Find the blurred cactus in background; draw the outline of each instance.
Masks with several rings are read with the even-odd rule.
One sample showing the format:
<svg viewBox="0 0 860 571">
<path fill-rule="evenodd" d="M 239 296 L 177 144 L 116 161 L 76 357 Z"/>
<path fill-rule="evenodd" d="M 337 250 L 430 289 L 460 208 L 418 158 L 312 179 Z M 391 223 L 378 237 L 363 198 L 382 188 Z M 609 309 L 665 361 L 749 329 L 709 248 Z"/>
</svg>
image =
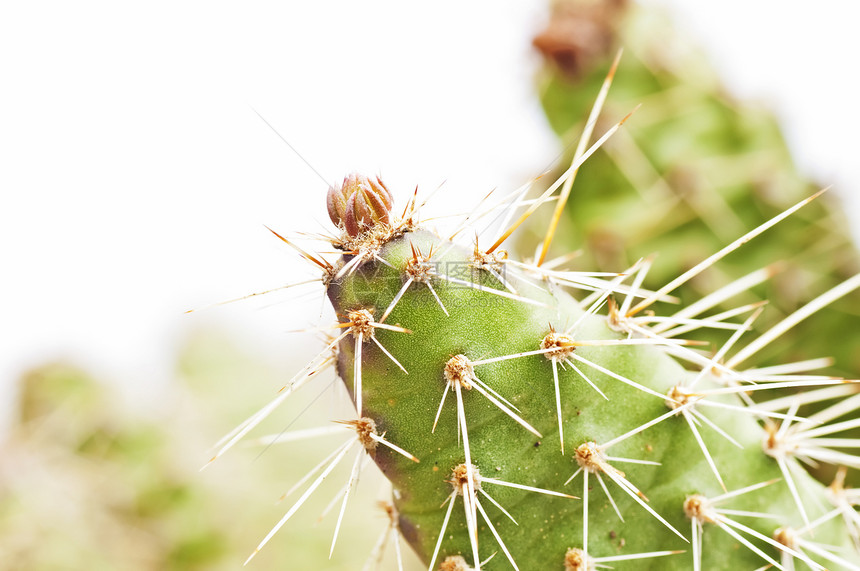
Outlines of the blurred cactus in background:
<svg viewBox="0 0 860 571">
<path fill-rule="evenodd" d="M 761 223 L 820 188 L 796 169 L 774 115 L 764 108 L 738 100 L 724 90 L 720 80 L 697 46 L 691 45 L 660 11 L 625 1 L 555 0 L 547 27 L 533 41 L 546 62 L 538 80 L 540 98 L 551 127 L 567 145 L 579 136 L 597 93 L 619 47 L 625 50 L 602 114 L 612 122 L 642 105 L 626 124 L 576 176 L 570 203 L 562 219 L 556 244 L 581 249 L 573 266 L 619 272 L 641 257 L 657 254 L 649 279 L 662 284 L 748 229 Z M 747 301 L 769 299 L 769 305 L 754 328 L 762 332 L 815 296 L 859 271 L 860 260 L 838 197 L 831 193 L 675 292 L 685 303 L 760 268 L 769 267 L 776 275 L 746 296 Z M 856 324 L 860 311 L 860 292 L 854 292 L 810 317 L 806 326 L 817 333 L 812 337 L 792 331 L 782 337 L 778 346 L 758 355 L 754 363 L 769 364 L 774 356 L 796 360 L 832 355 L 838 374 L 860 370 Z M 570 164 L 572 149 L 563 164 Z"/>
</svg>

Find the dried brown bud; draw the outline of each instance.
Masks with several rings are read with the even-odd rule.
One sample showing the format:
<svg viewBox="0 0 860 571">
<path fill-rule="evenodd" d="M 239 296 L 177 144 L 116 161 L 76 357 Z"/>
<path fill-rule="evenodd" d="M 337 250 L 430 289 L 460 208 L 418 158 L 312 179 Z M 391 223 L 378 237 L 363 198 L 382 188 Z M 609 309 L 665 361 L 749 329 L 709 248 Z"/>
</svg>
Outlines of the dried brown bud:
<svg viewBox="0 0 860 571">
<path fill-rule="evenodd" d="M 340 187 L 331 187 L 327 194 L 327 206 L 329 215 L 333 223 L 344 228 L 350 237 L 357 237 L 362 231 L 380 224 L 388 224 L 390 220 L 390 211 L 393 205 L 393 200 L 391 194 L 379 177 L 370 178 L 365 176 L 353 173 L 345 177 Z"/>
<path fill-rule="evenodd" d="M 615 28 L 623 16 L 628 4 L 626 0 L 562 0 L 555 3 L 547 28 L 533 39 L 533 45 L 541 52 L 545 59 L 556 66 L 564 76 L 575 81 L 588 74 L 594 66 L 607 56 L 615 40 Z"/>
</svg>

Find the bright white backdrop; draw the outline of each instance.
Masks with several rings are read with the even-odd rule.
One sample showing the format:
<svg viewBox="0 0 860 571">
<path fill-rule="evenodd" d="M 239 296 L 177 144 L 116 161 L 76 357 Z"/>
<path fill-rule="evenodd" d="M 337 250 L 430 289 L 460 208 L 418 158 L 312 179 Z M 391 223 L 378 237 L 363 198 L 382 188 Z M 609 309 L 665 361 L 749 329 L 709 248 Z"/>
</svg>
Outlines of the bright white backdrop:
<svg viewBox="0 0 860 571">
<path fill-rule="evenodd" d="M 407 2 L 336 0 L 313 2 L 48 2 L 4 3 L 0 11 L 0 141 L 0 250 L 3 266 L 0 324 L 0 393 L 8 400 L 14 376 L 29 366 L 60 356 L 70 357 L 104 375 L 123 380 L 134 398 L 148 399 L 170 379 L 176 343 L 195 327 L 229 326 L 264 358 L 279 360 L 302 348 L 301 337 L 284 333 L 318 314 L 319 303 L 308 303 L 300 313 L 284 303 L 262 311 L 242 305 L 188 315 L 183 310 L 292 281 L 302 271 L 291 255 L 262 228 L 318 230 L 327 223 L 322 200 L 326 185 L 353 170 L 381 173 L 392 188 L 408 193 L 416 184 L 429 191 L 445 181 L 447 201 L 469 201 L 495 187 L 513 188 L 543 168 L 556 151 L 530 89 L 534 58 L 528 42 L 545 17 L 538 1 L 441 1 L 428 5 Z M 857 81 L 851 72 L 860 53 L 856 8 L 835 0 L 815 3 L 782 1 L 698 3 L 672 1 L 683 27 L 700 38 L 736 92 L 771 102 L 783 118 L 800 162 L 821 180 L 835 183 L 847 195 L 860 188 L 857 154 Z M 253 110 L 264 116 L 313 166 L 321 178 L 268 129 Z"/>
</svg>

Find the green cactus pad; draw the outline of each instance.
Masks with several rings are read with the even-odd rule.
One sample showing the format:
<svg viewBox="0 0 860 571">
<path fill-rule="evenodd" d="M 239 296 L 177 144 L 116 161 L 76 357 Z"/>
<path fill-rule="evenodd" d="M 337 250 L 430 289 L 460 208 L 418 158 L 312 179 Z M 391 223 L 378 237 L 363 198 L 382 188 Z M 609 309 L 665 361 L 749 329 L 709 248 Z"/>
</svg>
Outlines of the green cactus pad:
<svg viewBox="0 0 860 571">
<path fill-rule="evenodd" d="M 327 292 L 339 316 L 365 309 L 376 317 L 384 314 L 410 277 L 406 270 L 415 252 L 440 252 L 428 262 L 433 271 L 428 283 L 411 282 L 383 323 L 397 329 L 373 328 L 374 343 L 363 335 L 360 366 L 363 416 L 372 418 L 385 438 L 419 458 L 419 464 L 380 446 L 374 459 L 395 487 L 402 534 L 426 562 L 433 556 L 452 493 L 452 470 L 465 462 L 464 431 L 458 419 L 456 394 L 445 374 L 446 364 L 458 354 L 467 357 L 485 390 L 460 389 L 471 458 L 479 480 L 487 478 L 584 497 L 582 473 L 565 485 L 579 467 L 575 458 L 577 447 L 587 442 L 606 443 L 669 412 L 664 396 L 675 385 L 694 376 L 658 345 L 600 345 L 610 339 L 623 344 L 627 336 L 610 328 L 607 316 L 586 315 L 577 300 L 506 264 L 495 274 L 479 267 L 473 252 L 451 244 L 425 230 L 405 233 L 381 247 L 376 258 L 363 261 L 347 276 L 332 281 Z M 669 527 L 691 540 L 691 522 L 685 515 L 684 500 L 695 493 L 714 498 L 724 493 L 685 417 L 680 412 L 612 446 L 605 454 L 660 465 L 608 461 L 648 498 L 647 505 L 667 521 L 662 524 L 604 472 L 601 477 L 624 519 L 622 523 L 593 473 L 588 482 L 588 554 L 596 558 L 686 549 L 686 553 L 614 563 L 617 568 L 691 569 L 692 548 Z M 513 568 L 481 513 L 485 513 L 520 569 L 562 569 L 567 549 L 583 547 L 584 501 L 485 482 L 478 494 L 478 551 L 481 559 L 498 552 L 486 569 Z M 753 413 L 698 405 L 690 408 L 722 428 L 742 449 L 698 420 L 699 432 L 729 491 L 783 478 L 777 463 L 761 450 L 766 433 Z M 735 518 L 769 537 L 780 525 L 801 528 L 804 524 L 786 482 L 774 482 L 724 503 L 732 509 L 768 513 L 773 519 Z M 767 562 L 714 523 L 705 523 L 702 568 L 753 567 Z M 557 365 L 564 445 L 561 453 L 552 360 L 537 352 L 546 335 L 573 327 L 570 360 L 600 392 L 569 365 Z M 458 554 L 474 565 L 462 495 L 457 495 L 435 563 Z M 830 511 L 824 487 L 800 470 L 791 472 L 811 520 Z M 349 388 L 354 386 L 356 334 L 341 339 L 338 372 Z M 821 529 L 831 543 L 850 545 L 849 534 L 837 518 Z M 721 379 L 707 374 L 696 390 L 725 386 Z M 705 397 L 730 406 L 745 407 L 739 396 Z M 770 557 L 779 560 L 778 550 L 752 537 Z M 487 491 L 519 524 L 515 524 L 482 493 Z M 452 392 L 439 410 L 444 391 Z M 496 403 L 485 395 L 492 389 Z"/>
</svg>

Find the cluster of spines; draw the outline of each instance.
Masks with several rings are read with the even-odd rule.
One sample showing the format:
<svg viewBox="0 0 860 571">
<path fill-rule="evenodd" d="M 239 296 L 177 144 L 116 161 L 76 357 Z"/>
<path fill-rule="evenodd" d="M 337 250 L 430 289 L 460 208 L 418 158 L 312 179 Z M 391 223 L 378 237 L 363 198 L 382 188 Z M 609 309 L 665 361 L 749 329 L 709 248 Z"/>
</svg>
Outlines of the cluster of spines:
<svg viewBox="0 0 860 571">
<path fill-rule="evenodd" d="M 438 422 L 449 389 L 456 394 L 457 428 L 463 443 L 463 462 L 450 468 L 451 478 L 439 482 L 451 487 L 430 565 L 432 569 L 440 553 L 445 529 L 456 499 L 462 496 L 474 569 L 481 569 L 478 535 L 480 513 L 510 564 L 517 569 L 515 558 L 493 526 L 479 498 L 485 497 L 513 521 L 514 517 L 485 492 L 483 484 L 507 485 L 538 493 L 568 496 L 559 492 L 483 477 L 473 463 L 462 391 L 476 389 L 501 411 L 534 435 L 542 436 L 510 401 L 481 380 L 474 367 L 499 361 L 539 355 L 552 361 L 561 451 L 565 453 L 559 389 L 558 367 L 571 367 L 596 391 L 607 398 L 583 370 L 589 368 L 666 402 L 667 412 L 629 432 L 603 443 L 582 442 L 573 457 L 583 476 L 583 545 L 571 548 L 563 558 L 567 569 L 590 569 L 599 564 L 626 559 L 658 557 L 680 553 L 666 550 L 620 556 L 594 557 L 588 551 L 588 477 L 594 475 L 619 517 L 623 519 L 602 476 L 607 477 L 659 521 L 686 541 L 691 541 L 695 569 L 701 568 L 701 539 L 705 524 L 715 524 L 776 568 L 795 557 L 821 569 L 802 549 L 841 564 L 854 565 L 805 538 L 819 523 L 841 516 L 856 540 L 859 525 L 854 506 L 858 500 L 838 485 L 832 486 L 833 510 L 811 522 L 792 481 L 797 462 L 822 461 L 857 467 L 858 457 L 832 449 L 858 446 L 856 440 L 829 438 L 830 434 L 860 425 L 857 420 L 818 426 L 860 407 L 857 397 L 847 398 L 807 419 L 797 416 L 799 407 L 810 402 L 854 394 L 855 388 L 839 379 L 808 373 L 823 364 L 820 360 L 763 369 L 735 370 L 739 364 L 817 308 L 860 286 L 858 275 L 792 315 L 730 358 L 726 355 L 762 310 L 757 303 L 729 312 L 700 318 L 712 306 L 767 277 L 767 269 L 732 283 L 701 302 L 663 319 L 643 312 L 657 301 L 669 298 L 673 290 L 733 250 L 808 203 L 811 197 L 742 237 L 660 289 L 648 292 L 641 287 L 650 262 L 645 259 L 623 274 L 608 277 L 555 270 L 553 262 L 543 262 L 554 232 L 548 232 L 537 264 L 523 265 L 508 259 L 498 245 L 559 187 L 564 187 L 588 155 L 616 130 L 620 122 L 588 151 L 578 152 L 570 169 L 543 197 L 527 205 L 526 212 L 505 230 L 489 249 L 481 251 L 475 243 L 472 266 L 497 280 L 497 287 L 459 280 L 459 285 L 527 304 L 541 303 L 518 293 L 518 288 L 537 284 L 528 277 L 515 284 L 499 271 L 505 264 L 524 270 L 550 290 L 572 286 L 590 291 L 581 304 L 585 315 L 594 315 L 607 306 L 606 323 L 625 335 L 619 339 L 581 339 L 576 335 L 578 321 L 558 333 L 552 325 L 531 351 L 476 360 L 457 354 L 441 367 L 445 374 L 442 397 L 433 426 Z M 258 547 L 259 551 L 351 450 L 358 450 L 348 482 L 339 495 L 343 498 L 332 544 L 333 549 L 347 501 L 366 457 L 371 456 L 380 443 L 416 462 L 421 460 L 377 433 L 374 420 L 362 416 L 362 349 L 372 341 L 401 371 L 409 370 L 375 338 L 379 328 L 409 335 L 409 329 L 385 322 L 407 289 L 416 283 L 428 288 L 445 317 L 449 314 L 432 283 L 456 282 L 457 278 L 437 272 L 429 262 L 433 255 L 412 245 L 412 256 L 402 269 L 404 285 L 385 308 L 353 307 L 333 327 L 341 332 L 284 387 L 280 395 L 225 438 L 216 458 L 266 418 L 287 396 L 337 362 L 338 345 L 351 337 L 354 357 L 352 390 L 357 418 L 343 423 L 356 433 L 309 474 L 300 484 L 322 471 Z M 740 512 L 715 507 L 719 502 L 773 483 L 769 481 L 729 492 L 698 430 L 705 425 L 732 442 L 732 438 L 696 409 L 702 406 L 724 407 L 762 418 L 768 434 L 763 449 L 778 462 L 805 523 L 798 531 L 780 527 L 771 539 L 731 519 Z M 666 419 L 680 415 L 686 420 L 724 494 L 710 499 L 693 493 L 682 506 L 692 525 L 689 539 L 647 505 L 647 498 L 613 463 L 643 461 L 607 455 L 609 447 Z M 398 221 L 391 212 L 391 196 L 375 200 L 372 194 L 386 187 L 370 182 L 363 188 L 360 177 L 349 177 L 369 208 L 349 209 L 357 191 L 344 200 L 345 208 L 328 208 L 343 232 L 329 241 L 344 252 L 343 262 L 336 264 L 298 248 L 293 241 L 275 234 L 323 272 L 320 281 L 326 287 L 372 261 L 391 266 L 379 253 L 386 243 L 417 228 L 418 206 L 414 195 Z M 578 346 L 654 345 L 701 372 L 663 395 L 576 353 Z M 733 335 L 712 357 L 690 348 L 696 343 L 676 337 L 699 328 L 729 329 Z M 792 397 L 756 403 L 748 396 L 750 392 L 777 388 L 837 385 Z M 739 533 L 746 532 L 780 550 L 780 563 Z M 694 387 L 705 374 L 723 381 L 722 387 L 703 389 Z M 443 560 L 441 569 L 459 569 L 467 564 L 462 558 L 450 557 Z M 398 529 L 397 517 L 393 505 L 384 538 Z M 732 394 L 742 400 L 740 405 L 727 404 L 712 396 Z M 313 434 L 286 434 L 265 441 L 285 441 Z M 727 320 L 744 313 L 752 313 L 742 324 Z M 518 191 L 508 198 L 517 199 L 525 193 Z M 625 296 L 620 305 L 612 296 Z M 441 239 L 436 249 L 448 248 Z M 630 286 L 622 283 L 633 276 Z"/>
</svg>

